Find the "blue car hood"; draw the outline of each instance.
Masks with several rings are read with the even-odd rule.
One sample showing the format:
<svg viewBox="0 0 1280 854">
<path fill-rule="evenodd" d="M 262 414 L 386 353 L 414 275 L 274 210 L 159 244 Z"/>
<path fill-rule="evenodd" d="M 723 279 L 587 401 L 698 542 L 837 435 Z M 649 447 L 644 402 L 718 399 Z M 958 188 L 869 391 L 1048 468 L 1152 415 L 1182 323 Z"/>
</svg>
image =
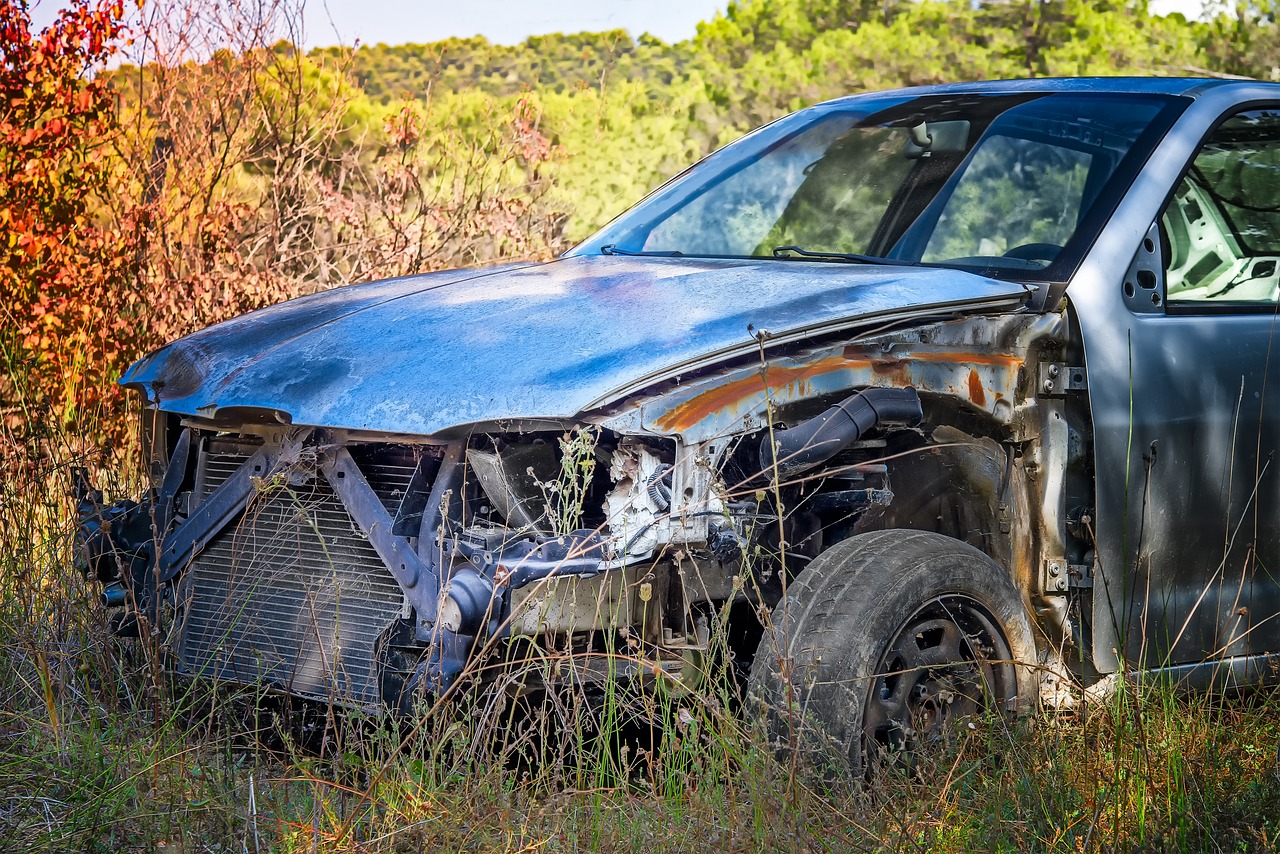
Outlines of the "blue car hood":
<svg viewBox="0 0 1280 854">
<path fill-rule="evenodd" d="M 513 420 L 568 419 L 615 402 L 653 383 L 759 350 L 758 335 L 769 346 L 887 320 L 959 311 L 1006 310 L 1022 306 L 1029 292 L 1025 286 L 946 269 L 854 265 L 795 261 L 572 256 L 545 264 L 430 274 L 338 288 L 273 306 L 214 326 L 177 341 L 135 363 L 121 380 L 167 411 L 212 418 L 243 407 L 275 411 L 292 423 L 428 436 L 471 424 Z"/>
</svg>

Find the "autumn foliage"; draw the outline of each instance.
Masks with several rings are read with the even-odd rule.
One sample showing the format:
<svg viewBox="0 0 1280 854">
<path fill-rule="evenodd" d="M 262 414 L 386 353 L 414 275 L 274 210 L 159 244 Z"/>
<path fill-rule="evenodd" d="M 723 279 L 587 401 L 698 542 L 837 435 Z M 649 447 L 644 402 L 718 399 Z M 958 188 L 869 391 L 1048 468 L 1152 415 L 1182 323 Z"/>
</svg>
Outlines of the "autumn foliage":
<svg viewBox="0 0 1280 854">
<path fill-rule="evenodd" d="M 95 408 L 115 392 L 103 380 L 119 364 L 120 342 L 128 340 L 129 314 L 136 297 L 121 233 L 95 220 L 96 202 L 107 188 L 110 171 L 106 146 L 116 128 L 116 97 L 104 82 L 91 76 L 121 46 L 123 0 L 74 0 L 45 31 L 33 34 L 25 4 L 0 3 L 0 236 L 0 300 L 5 316 L 0 342 L 6 370 L 0 376 L 0 403 L 10 428 L 23 432 L 36 410 L 52 409 L 62 421 L 73 420 L 82 407 Z"/>
<path fill-rule="evenodd" d="M 74 0 L 47 31 L 33 34 L 26 4 L 0 3 L 0 80 L 4 110 L 0 123 L 0 303 L 6 316 L 0 338 L 1 465 L 40 457 L 42 430 L 85 439 L 88 446 L 130 435 L 127 398 L 114 382 L 134 359 L 174 338 L 244 312 L 321 288 L 357 281 L 518 257 L 544 257 L 562 246 L 563 215 L 543 199 L 551 181 L 543 168 L 562 154 L 540 128 L 540 112 L 530 99 L 488 104 L 483 113 L 460 120 L 416 99 L 373 113 L 348 74 L 349 57 L 309 57 L 275 36 L 298 10 L 283 1 L 185 3 L 154 11 L 142 32 L 126 31 L 124 0 Z M 131 42 L 145 61 L 110 69 L 107 62 Z"/>
<path fill-rule="evenodd" d="M 1048 0 L 1041 2 L 862 2 L 858 0 L 739 0 L 701 25 L 695 38 L 674 45 L 621 32 L 534 36 L 521 45 L 498 46 L 478 37 L 423 45 L 339 47 L 302 51 L 302 0 L 148 0 L 143 15 L 129 18 L 138 0 L 71 0 L 48 30 L 33 33 L 25 1 L 0 0 L 0 458 L 39 455 L 41 429 L 97 443 L 129 435 L 127 398 L 114 382 L 134 359 L 174 338 L 234 315 L 313 290 L 437 269 L 550 256 L 586 235 L 676 171 L 751 127 L 811 102 L 863 89 L 988 77 L 1081 73 L 1244 73 L 1275 77 L 1280 30 L 1270 6 L 1241 8 L 1239 22 L 1221 16 L 1205 23 L 1151 16 L 1144 5 Z"/>
</svg>

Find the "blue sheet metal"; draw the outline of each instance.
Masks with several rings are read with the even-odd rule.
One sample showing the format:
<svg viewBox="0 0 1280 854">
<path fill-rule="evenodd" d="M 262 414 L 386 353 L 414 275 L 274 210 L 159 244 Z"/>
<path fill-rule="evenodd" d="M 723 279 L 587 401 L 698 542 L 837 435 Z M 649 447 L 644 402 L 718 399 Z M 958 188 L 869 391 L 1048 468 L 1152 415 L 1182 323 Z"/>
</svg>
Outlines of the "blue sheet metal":
<svg viewBox="0 0 1280 854">
<path fill-rule="evenodd" d="M 946 269 L 867 267 L 812 262 L 577 256 L 538 266 L 413 277 L 339 289 L 268 308 L 191 335 L 134 364 L 121 383 L 141 389 L 164 410 L 211 417 L 228 408 L 251 407 L 285 412 L 292 423 L 429 436 L 462 425 L 517 419 L 567 419 L 643 388 L 647 382 L 758 350 L 760 333 L 771 343 L 800 339 L 889 317 L 981 308 L 1017 308 L 1029 293 L 1025 286 Z"/>
</svg>

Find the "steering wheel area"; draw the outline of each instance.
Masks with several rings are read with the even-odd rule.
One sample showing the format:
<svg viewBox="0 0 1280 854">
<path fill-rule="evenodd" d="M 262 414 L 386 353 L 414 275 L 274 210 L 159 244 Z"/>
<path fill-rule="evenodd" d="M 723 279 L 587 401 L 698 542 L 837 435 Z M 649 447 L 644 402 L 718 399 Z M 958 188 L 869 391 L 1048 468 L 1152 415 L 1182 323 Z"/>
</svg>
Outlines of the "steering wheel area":
<svg viewBox="0 0 1280 854">
<path fill-rule="evenodd" d="M 1003 253 L 1003 257 L 1032 261 L 1043 261 L 1049 264 L 1056 259 L 1057 255 L 1061 252 L 1063 247 L 1059 245 L 1045 242 L 1036 242 L 1018 245 Z"/>
</svg>

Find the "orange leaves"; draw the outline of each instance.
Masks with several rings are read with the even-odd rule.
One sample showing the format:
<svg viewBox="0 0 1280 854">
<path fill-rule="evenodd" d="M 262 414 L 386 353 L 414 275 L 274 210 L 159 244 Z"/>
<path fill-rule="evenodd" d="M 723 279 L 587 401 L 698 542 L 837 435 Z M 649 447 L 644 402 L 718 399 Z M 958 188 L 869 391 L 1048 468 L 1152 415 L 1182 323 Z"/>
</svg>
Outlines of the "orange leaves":
<svg viewBox="0 0 1280 854">
<path fill-rule="evenodd" d="M 521 97 L 516 103 L 512 121 L 518 153 L 529 164 L 539 164 L 550 160 L 563 153 L 558 146 L 554 146 L 549 138 L 539 130 L 541 115 L 528 97 Z"/>
<path fill-rule="evenodd" d="M 91 225 L 91 201 L 106 186 L 107 176 L 88 155 L 108 140 L 115 103 L 103 86 L 84 77 L 87 70 L 101 65 L 114 51 L 122 30 L 123 4 L 118 0 L 72 0 L 45 31 L 33 35 L 27 10 L 16 3 L 0 3 L 0 219 L 6 238 L 0 240 L 0 308 L 4 313 L 0 344 L 9 359 L 5 388 L 23 395 L 27 406 L 72 414 L 85 402 L 67 396 L 105 385 L 94 377 L 119 369 L 114 363 L 100 363 L 104 350 L 93 343 L 104 318 L 111 316 L 116 294 L 130 286 L 114 241 Z M 0 399 L 0 407 L 8 407 L 13 401 Z"/>
<path fill-rule="evenodd" d="M 421 122 L 417 107 L 413 102 L 405 102 L 397 113 L 389 115 L 384 122 L 384 129 L 393 144 L 403 152 L 416 146 L 421 136 Z"/>
</svg>

